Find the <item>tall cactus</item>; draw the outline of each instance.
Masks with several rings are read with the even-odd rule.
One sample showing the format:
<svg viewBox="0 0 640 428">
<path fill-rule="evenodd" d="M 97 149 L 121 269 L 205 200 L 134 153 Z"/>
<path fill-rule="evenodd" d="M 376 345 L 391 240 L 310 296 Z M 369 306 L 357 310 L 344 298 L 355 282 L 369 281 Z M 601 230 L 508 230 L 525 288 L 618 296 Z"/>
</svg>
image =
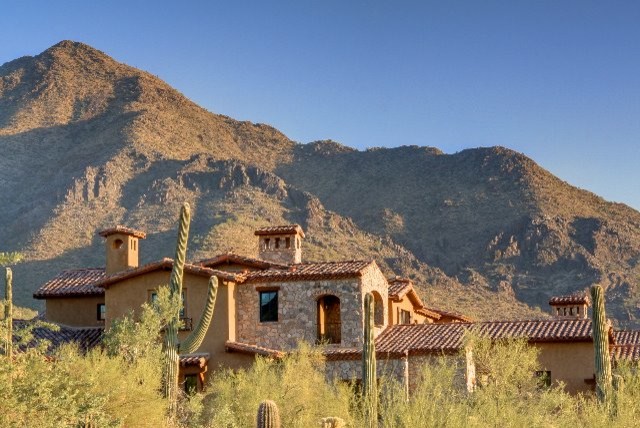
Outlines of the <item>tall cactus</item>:
<svg viewBox="0 0 640 428">
<path fill-rule="evenodd" d="M 10 358 L 12 357 L 13 353 L 13 318 L 12 295 L 12 271 L 10 268 L 6 268 L 5 275 L 5 315 L 6 328 L 5 351 L 5 355 Z"/>
<path fill-rule="evenodd" d="M 605 314 L 604 297 L 604 292 L 601 286 L 596 285 L 591 288 L 591 294 L 593 305 L 593 323 L 592 321 L 595 360 L 596 380 L 596 394 L 600 403 L 608 403 L 611 396 L 612 380 L 611 360 L 610 359 L 608 337 L 608 326 Z"/>
<path fill-rule="evenodd" d="M 280 420 L 279 411 L 276 403 L 270 400 L 266 400 L 259 404 L 257 415 L 257 428 L 281 428 Z"/>
<path fill-rule="evenodd" d="M 374 299 L 372 293 L 366 293 L 364 300 L 364 313 L 365 317 L 364 324 L 364 336 L 362 358 L 362 378 L 363 398 L 365 422 L 368 428 L 377 426 L 377 397 L 376 360 L 374 338 Z"/>
<path fill-rule="evenodd" d="M 178 332 L 180 324 L 179 310 L 174 311 L 166 326 L 163 347 L 164 362 L 163 367 L 163 393 L 169 402 L 169 417 L 175 415 L 177 404 L 179 368 L 179 353 L 193 353 L 201 344 L 209 327 L 214 311 L 218 285 L 218 279 L 213 275 L 208 282 L 208 294 L 206 304 L 197 326 L 181 344 L 178 340 Z M 176 299 L 181 302 L 183 282 L 183 273 L 186 256 L 186 252 L 190 220 L 190 204 L 184 203 L 181 210 L 178 237 L 175 256 L 170 281 L 170 296 L 172 300 Z"/>
</svg>

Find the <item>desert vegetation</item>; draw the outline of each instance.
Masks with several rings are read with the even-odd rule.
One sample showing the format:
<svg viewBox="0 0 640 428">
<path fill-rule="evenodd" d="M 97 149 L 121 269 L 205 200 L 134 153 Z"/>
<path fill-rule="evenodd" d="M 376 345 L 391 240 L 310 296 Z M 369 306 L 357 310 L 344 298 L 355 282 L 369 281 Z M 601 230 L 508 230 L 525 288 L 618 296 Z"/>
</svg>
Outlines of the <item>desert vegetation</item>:
<svg viewBox="0 0 640 428">
<path fill-rule="evenodd" d="M 325 379 L 323 358 L 317 350 L 307 345 L 281 359 L 257 358 L 252 367 L 242 370 L 220 370 L 213 373 L 205 391 L 189 395 L 180 393 L 177 412 L 173 418 L 167 419 L 167 402 L 162 393 L 162 351 L 158 333 L 164 321 L 162 312 L 171 306 L 170 293 L 165 289 L 154 307 L 146 305 L 137 321 L 129 317 L 120 320 L 108 331 L 102 348 L 84 352 L 70 346 L 62 347 L 52 355 L 47 354 L 47 343 L 16 352 L 12 359 L 4 354 L 0 357 L 0 426 L 77 427 L 255 427 L 259 405 L 267 399 L 275 403 L 283 427 L 341 426 L 362 428 L 370 414 L 363 402 L 357 385 L 344 382 L 330 382 Z M 617 366 L 614 371 L 623 380 L 624 388 L 615 392 L 608 403 L 600 403 L 594 395 L 571 396 L 562 391 L 562 385 L 546 385 L 545 380 L 532 375 L 538 370 L 536 350 L 521 340 L 489 342 L 480 338 L 471 338 L 478 374 L 478 386 L 472 394 L 459 387 L 460 359 L 443 356 L 434 363 L 423 367 L 418 388 L 407 398 L 404 388 L 392 379 L 381 377 L 378 383 L 378 427 L 499 427 L 600 426 L 625 427 L 634 426 L 640 410 L 640 377 L 635 366 Z M 33 341 L 27 329 L 17 335 L 22 344 Z"/>
</svg>

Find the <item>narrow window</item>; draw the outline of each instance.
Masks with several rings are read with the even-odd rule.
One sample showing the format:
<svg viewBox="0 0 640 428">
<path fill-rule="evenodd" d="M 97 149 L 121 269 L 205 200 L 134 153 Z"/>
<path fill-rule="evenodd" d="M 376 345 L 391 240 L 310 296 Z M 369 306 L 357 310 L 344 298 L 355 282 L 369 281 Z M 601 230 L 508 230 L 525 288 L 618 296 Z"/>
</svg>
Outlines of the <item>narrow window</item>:
<svg viewBox="0 0 640 428">
<path fill-rule="evenodd" d="M 280 238 L 275 238 L 275 249 L 279 249 L 280 247 Z"/>
<path fill-rule="evenodd" d="M 188 395 L 192 395 L 196 393 L 198 389 L 198 375 L 196 374 L 186 374 L 184 378 L 184 390 Z"/>
<path fill-rule="evenodd" d="M 400 311 L 399 318 L 399 323 L 402 324 L 411 324 L 411 312 L 406 310 L 401 309 Z"/>
<path fill-rule="evenodd" d="M 260 322 L 271 322 L 278 321 L 278 291 L 269 291 L 267 292 L 259 292 L 260 314 Z"/>
<path fill-rule="evenodd" d="M 180 318 L 185 318 L 186 316 L 186 289 L 184 289 L 183 288 L 181 297 L 182 305 L 180 312 Z"/>
<path fill-rule="evenodd" d="M 270 247 L 270 240 L 269 238 L 265 238 L 264 241 L 264 249 L 268 250 Z"/>
<path fill-rule="evenodd" d="M 285 246 L 288 250 L 291 246 L 291 241 L 290 237 L 286 237 L 285 240 Z"/>
<path fill-rule="evenodd" d="M 104 321 L 106 318 L 106 305 L 103 303 L 99 303 L 101 304 L 97 304 L 97 320 L 100 321 Z"/>
</svg>

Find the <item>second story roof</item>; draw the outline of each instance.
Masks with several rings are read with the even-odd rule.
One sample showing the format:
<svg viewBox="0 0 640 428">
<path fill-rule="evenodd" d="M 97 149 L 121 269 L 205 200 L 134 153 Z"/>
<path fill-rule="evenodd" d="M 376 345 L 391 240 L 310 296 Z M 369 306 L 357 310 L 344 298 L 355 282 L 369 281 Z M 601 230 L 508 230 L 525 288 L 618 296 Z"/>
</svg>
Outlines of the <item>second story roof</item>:
<svg viewBox="0 0 640 428">
<path fill-rule="evenodd" d="M 39 299 L 61 297 L 74 297 L 97 296 L 104 295 L 104 289 L 94 285 L 106 277 L 105 268 L 86 268 L 84 269 L 76 269 L 66 270 L 60 273 L 40 287 L 34 294 L 34 298 Z"/>
<path fill-rule="evenodd" d="M 333 279 L 339 279 L 355 277 L 361 277 L 366 268 L 376 265 L 374 261 L 342 261 L 340 262 L 331 262 L 303 263 L 292 265 L 286 270 L 280 269 L 272 269 L 249 272 L 245 274 L 245 282 L 293 281 L 306 280 Z"/>
</svg>

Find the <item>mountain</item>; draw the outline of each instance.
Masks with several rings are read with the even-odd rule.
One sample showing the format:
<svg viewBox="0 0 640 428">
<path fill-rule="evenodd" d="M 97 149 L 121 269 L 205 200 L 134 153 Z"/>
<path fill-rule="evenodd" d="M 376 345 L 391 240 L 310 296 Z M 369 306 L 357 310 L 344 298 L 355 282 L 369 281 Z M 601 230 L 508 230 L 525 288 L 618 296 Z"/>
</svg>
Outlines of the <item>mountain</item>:
<svg viewBox="0 0 640 428">
<path fill-rule="evenodd" d="M 499 147 L 471 149 L 448 155 L 435 148 L 415 146 L 359 151 L 328 140 L 299 145 L 269 125 L 242 122 L 204 110 L 153 75 L 120 63 L 92 47 L 65 40 L 34 57 L 23 57 L 0 66 L 0 196 L 0 251 L 23 251 L 28 260 L 15 268 L 16 296 L 20 304 L 38 308 L 30 294 L 41 284 L 63 268 L 103 265 L 102 242 L 96 231 L 119 223 L 148 231 L 148 239 L 141 243 L 142 263 L 172 254 L 178 206 L 186 199 L 195 207 L 189 258 L 198 259 L 226 250 L 256 255 L 253 229 L 269 224 L 297 222 L 307 231 L 303 256 L 308 260 L 375 258 L 386 273 L 413 277 L 430 306 L 463 312 L 481 318 L 507 318 L 543 316 L 549 296 L 583 290 L 595 282 L 607 287 L 608 311 L 623 326 L 640 326 L 640 213 L 624 205 L 611 203 L 563 182 L 521 154 Z"/>
</svg>

